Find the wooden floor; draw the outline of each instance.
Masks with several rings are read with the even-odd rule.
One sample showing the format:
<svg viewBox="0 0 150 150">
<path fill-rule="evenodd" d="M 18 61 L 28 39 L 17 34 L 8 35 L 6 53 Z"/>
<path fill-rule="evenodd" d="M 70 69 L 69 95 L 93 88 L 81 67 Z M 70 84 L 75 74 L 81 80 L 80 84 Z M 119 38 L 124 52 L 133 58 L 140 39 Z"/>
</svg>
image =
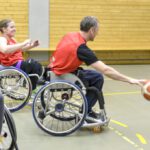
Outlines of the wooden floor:
<svg viewBox="0 0 150 150">
<path fill-rule="evenodd" d="M 56 150 L 62 149 L 63 150 L 114 150 L 150 150 L 150 103 L 143 98 L 141 94 L 141 89 L 137 86 L 126 83 L 115 81 L 105 77 L 105 83 L 103 89 L 106 103 L 105 107 L 108 114 L 111 118 L 108 128 L 100 133 L 95 133 L 91 131 L 85 130 L 81 130 L 77 131 L 71 135 L 64 137 L 57 137 L 51 136 L 45 133 L 38 128 L 33 119 L 31 108 L 27 107 L 18 112 L 14 113 L 13 116 L 15 120 L 18 134 L 18 143 L 20 150 L 47 150 L 51 149 Z M 113 67 L 119 71 L 129 76 L 141 79 L 150 79 L 150 65 L 114 65 Z M 98 109 L 97 105 L 94 109 Z"/>
</svg>

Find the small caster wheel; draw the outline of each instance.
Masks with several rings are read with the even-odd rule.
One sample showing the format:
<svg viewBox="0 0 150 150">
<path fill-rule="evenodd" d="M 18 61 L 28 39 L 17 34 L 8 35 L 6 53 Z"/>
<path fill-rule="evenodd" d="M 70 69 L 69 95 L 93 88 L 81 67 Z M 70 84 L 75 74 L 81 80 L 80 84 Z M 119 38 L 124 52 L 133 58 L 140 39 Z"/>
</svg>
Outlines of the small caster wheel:
<svg viewBox="0 0 150 150">
<path fill-rule="evenodd" d="M 100 133 L 102 130 L 101 126 L 96 126 L 98 127 L 94 127 L 93 130 L 94 133 Z"/>
</svg>

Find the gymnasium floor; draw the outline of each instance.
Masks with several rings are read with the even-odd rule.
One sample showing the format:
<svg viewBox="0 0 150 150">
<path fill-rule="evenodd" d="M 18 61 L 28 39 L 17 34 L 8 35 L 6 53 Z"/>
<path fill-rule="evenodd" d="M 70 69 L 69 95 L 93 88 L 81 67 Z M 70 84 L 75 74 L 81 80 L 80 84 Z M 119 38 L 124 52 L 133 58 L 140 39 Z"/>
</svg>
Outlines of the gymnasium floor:
<svg viewBox="0 0 150 150">
<path fill-rule="evenodd" d="M 149 150 L 150 148 L 150 103 L 143 98 L 141 94 L 141 89 L 137 86 L 126 83 L 116 81 L 109 79 L 105 77 L 104 92 L 105 99 L 106 103 L 106 110 L 111 119 L 109 127 L 100 133 L 93 133 L 92 131 L 84 130 L 80 130 L 76 132 L 71 135 L 64 137 L 56 137 L 48 135 L 39 129 L 35 123 L 32 116 L 32 112 L 30 108 L 25 108 L 20 111 L 13 114 L 15 120 L 18 133 L 18 143 L 20 150 L 47 150 L 52 149 L 57 150 L 61 149 L 62 150 L 114 150 Z M 119 71 L 129 76 L 141 79 L 150 79 L 150 65 L 114 65 L 113 67 Z M 98 110 L 98 107 L 94 108 Z"/>
</svg>

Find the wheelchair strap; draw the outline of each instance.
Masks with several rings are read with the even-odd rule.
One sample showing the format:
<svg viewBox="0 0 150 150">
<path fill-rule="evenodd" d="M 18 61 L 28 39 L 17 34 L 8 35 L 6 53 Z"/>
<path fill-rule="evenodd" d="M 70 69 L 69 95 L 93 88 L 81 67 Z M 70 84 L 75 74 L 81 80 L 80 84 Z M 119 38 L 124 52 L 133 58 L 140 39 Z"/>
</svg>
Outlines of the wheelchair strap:
<svg viewBox="0 0 150 150">
<path fill-rule="evenodd" d="M 23 60 L 19 60 L 16 65 L 15 67 L 19 69 L 20 69 L 22 61 Z"/>
</svg>

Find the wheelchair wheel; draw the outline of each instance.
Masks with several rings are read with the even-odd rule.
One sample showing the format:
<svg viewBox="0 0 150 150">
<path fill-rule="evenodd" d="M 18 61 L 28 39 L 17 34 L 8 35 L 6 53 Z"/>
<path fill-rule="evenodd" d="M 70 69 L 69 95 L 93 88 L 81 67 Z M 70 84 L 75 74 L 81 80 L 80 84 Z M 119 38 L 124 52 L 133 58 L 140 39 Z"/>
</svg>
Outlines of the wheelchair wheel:
<svg viewBox="0 0 150 150">
<path fill-rule="evenodd" d="M 31 95 L 32 89 L 31 81 L 30 80 L 26 73 L 25 73 L 22 71 L 15 68 L 5 68 L 1 70 L 0 71 L 0 88 L 4 97 L 5 103 L 5 104 L 10 111 L 12 112 L 20 110 L 21 108 L 25 106 L 29 99 Z"/>
<path fill-rule="evenodd" d="M 5 106 L 4 119 L 2 129 L 0 145 L 0 149 L 5 150 L 14 150 L 14 148 L 18 149 L 17 144 L 16 146 L 17 134 L 15 124 L 13 119 L 10 113 Z"/>
<path fill-rule="evenodd" d="M 84 95 L 80 89 L 79 87 L 78 87 L 74 84 L 64 81 L 55 81 L 47 84 L 40 89 L 35 97 L 33 104 L 32 110 L 34 119 L 36 123 L 42 130 L 51 135 L 58 136 L 63 136 L 68 135 L 72 133 L 81 127 L 83 123 L 87 113 L 87 101 Z"/>
</svg>

